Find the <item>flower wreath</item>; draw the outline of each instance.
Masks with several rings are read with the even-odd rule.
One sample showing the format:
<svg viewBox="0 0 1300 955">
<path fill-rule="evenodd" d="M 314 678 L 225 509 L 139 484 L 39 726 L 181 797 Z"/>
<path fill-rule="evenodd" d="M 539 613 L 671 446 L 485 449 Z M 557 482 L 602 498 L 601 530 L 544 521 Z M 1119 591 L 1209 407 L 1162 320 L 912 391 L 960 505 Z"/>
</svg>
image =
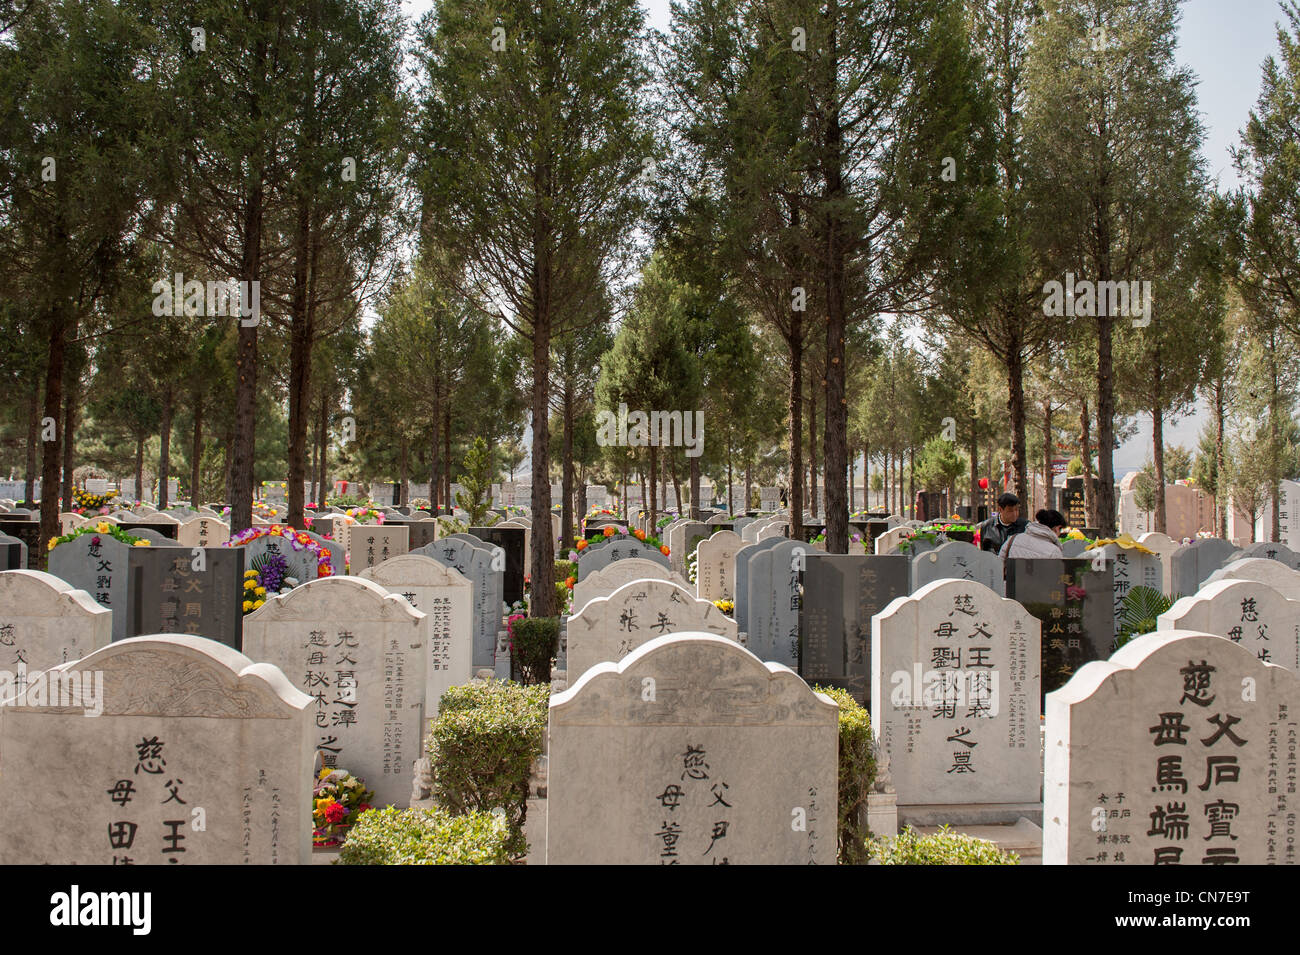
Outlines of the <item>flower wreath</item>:
<svg viewBox="0 0 1300 955">
<path fill-rule="evenodd" d="M 231 537 L 223 546 L 241 546 L 261 537 L 272 536 L 280 537 L 289 542 L 293 550 L 298 551 L 307 550 L 317 557 L 317 577 L 328 577 L 334 574 L 331 557 L 328 549 L 319 544 L 304 532 L 286 525 L 274 524 L 266 527 L 251 527 Z"/>
<path fill-rule="evenodd" d="M 610 525 L 606 525 L 603 529 L 604 538 L 609 539 L 615 537 L 626 538 L 630 537 L 657 549 L 665 556 L 669 556 L 671 550 L 657 536 L 649 535 L 639 528 L 634 528 L 629 535 L 626 527 Z M 588 539 L 581 539 L 576 543 L 574 551 L 570 552 L 569 560 L 577 560 L 577 554 L 592 545 Z"/>
<path fill-rule="evenodd" d="M 67 534 L 49 540 L 48 548 L 50 552 L 59 544 L 70 541 L 87 534 L 105 535 L 110 536 L 128 546 L 150 546 L 151 542 L 147 539 L 133 536 L 116 525 L 105 522 L 100 522 L 93 525 L 88 525 L 78 528 Z"/>
</svg>

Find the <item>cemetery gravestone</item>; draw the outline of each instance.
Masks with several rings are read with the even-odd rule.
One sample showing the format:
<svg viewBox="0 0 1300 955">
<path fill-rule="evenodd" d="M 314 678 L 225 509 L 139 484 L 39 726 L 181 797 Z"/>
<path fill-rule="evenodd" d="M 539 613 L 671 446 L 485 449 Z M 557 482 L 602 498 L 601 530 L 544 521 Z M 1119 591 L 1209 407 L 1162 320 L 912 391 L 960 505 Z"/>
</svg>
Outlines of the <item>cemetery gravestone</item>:
<svg viewBox="0 0 1300 955">
<path fill-rule="evenodd" d="M 200 517 L 189 520 L 182 524 L 178 531 L 177 542 L 184 547 L 217 547 L 227 542 L 230 536 L 229 525 L 222 521 L 205 517 Z"/>
<path fill-rule="evenodd" d="M 21 519 L 2 519 L 0 523 L 0 536 L 16 539 L 22 543 L 26 549 L 26 569 L 39 569 L 40 549 L 40 529 L 38 521 Z"/>
<path fill-rule="evenodd" d="M 0 570 L 28 570 L 28 549 L 26 544 L 16 537 L 0 534 Z"/>
<path fill-rule="evenodd" d="M 527 534 L 525 529 L 497 525 L 492 527 L 469 527 L 469 533 L 476 537 L 490 548 L 498 547 L 504 552 L 503 585 L 503 601 L 512 606 L 523 599 Z"/>
<path fill-rule="evenodd" d="M 589 575 L 586 580 L 575 583 L 569 615 L 577 614 L 588 601 L 598 596 L 606 596 L 622 586 L 635 580 L 651 579 L 670 581 L 689 592 L 691 586 L 668 568 L 657 562 L 643 558 L 629 558 L 611 563 L 606 567 Z"/>
<path fill-rule="evenodd" d="M 1239 552 L 1231 543 L 1217 538 L 1199 539 L 1178 549 L 1168 558 L 1169 585 L 1172 591 L 1169 596 L 1189 596 L 1195 593 L 1206 579 L 1224 564 L 1238 556 Z"/>
<path fill-rule="evenodd" d="M 280 671 L 214 642 L 183 635 L 134 638 L 113 644 L 56 670 L 62 685 L 81 683 L 83 697 L 71 707 L 40 706 L 30 687 L 26 705 L 0 705 L 0 797 L 7 808 L 0 821 L 0 864 L 307 864 L 311 861 L 312 733 L 311 697 L 295 689 Z M 102 712 L 92 720 L 83 688 L 93 682 Z M 204 827 L 194 828 L 194 807 L 204 808 Z"/>
<path fill-rule="evenodd" d="M 1160 864 L 1295 864 L 1295 847 L 1281 837 L 1293 824 L 1294 804 L 1289 785 L 1265 781 L 1295 778 L 1294 761 L 1288 762 L 1283 742 L 1296 746 L 1295 714 L 1300 706 L 1300 687 L 1295 672 L 1259 661 L 1250 650 L 1219 637 L 1177 629 L 1135 637 L 1108 660 L 1088 663 L 1065 686 L 1047 697 L 1045 746 L 1043 864 L 1141 865 Z"/>
<path fill-rule="evenodd" d="M 606 662 L 586 672 L 569 690 L 551 697 L 549 719 L 549 789 L 547 803 L 547 864 L 834 864 L 836 860 L 838 717 L 836 704 L 812 690 L 788 668 L 764 663 L 728 639 L 704 634 L 657 637 L 618 663 Z"/>
<path fill-rule="evenodd" d="M 1291 570 L 1278 561 L 1264 558 L 1240 558 L 1227 563 L 1208 578 L 1202 586 L 1220 580 L 1230 580 L 1237 579 L 1258 581 L 1267 585 L 1291 600 L 1300 600 L 1300 571 Z"/>
<path fill-rule="evenodd" d="M 799 613 L 801 604 L 800 575 L 803 565 L 803 556 L 811 552 L 806 544 L 784 538 L 776 538 L 756 544 L 756 552 L 748 559 L 746 570 L 745 624 L 739 628 L 747 633 L 747 646 L 764 662 L 778 662 L 793 669 L 799 666 Z"/>
<path fill-rule="evenodd" d="M 312 699 L 310 709 L 316 732 L 315 744 L 326 767 L 343 769 L 360 778 L 375 792 L 375 805 L 408 806 L 414 761 L 422 755 L 425 680 L 429 625 L 427 617 L 403 598 L 368 580 L 354 577 L 330 577 L 312 581 L 283 595 L 275 596 L 244 619 L 244 642 L 248 657 L 278 666 Z"/>
<path fill-rule="evenodd" d="M 455 569 L 469 580 L 472 586 L 474 632 L 472 662 L 474 668 L 495 667 L 498 648 L 498 636 L 501 631 L 503 618 L 503 564 L 484 546 L 450 536 L 415 552 Z"/>
<path fill-rule="evenodd" d="M 635 558 L 649 560 L 669 569 L 671 560 L 654 547 L 634 538 L 620 538 L 610 540 L 598 547 L 593 546 L 579 552 L 577 577 L 579 581 L 583 581 L 592 573 L 606 568 L 616 561 Z"/>
<path fill-rule="evenodd" d="M 76 588 L 85 591 L 100 605 L 112 611 L 112 641 L 119 641 L 127 635 L 130 552 L 135 549 L 107 534 L 85 534 L 58 545 L 49 553 L 49 572 Z"/>
<path fill-rule="evenodd" d="M 350 552 L 350 572 L 355 574 L 378 565 L 391 558 L 403 555 L 408 551 L 409 530 L 405 525 L 386 523 L 382 525 L 356 525 L 349 530 Z"/>
<path fill-rule="evenodd" d="M 76 589 L 58 577 L 44 572 L 15 569 L 0 573 L 0 666 L 10 673 L 35 673 L 79 659 L 109 644 L 112 638 L 112 612 L 99 605 L 86 592 Z"/>
<path fill-rule="evenodd" d="M 1091 559 L 1013 558 L 1006 561 L 1007 596 L 1022 605 L 1042 623 L 1041 638 L 1042 684 L 1046 693 L 1061 686 L 1086 662 L 1108 658 L 1114 641 L 1113 598 L 1114 589 L 1112 567 L 1108 564 L 1102 569 L 1094 569 Z"/>
<path fill-rule="evenodd" d="M 1256 543 L 1243 548 L 1236 557 L 1236 559 L 1250 558 L 1261 558 L 1277 560 L 1281 562 L 1290 569 L 1297 569 L 1300 565 L 1300 556 L 1284 544 L 1276 543 Z"/>
<path fill-rule="evenodd" d="M 807 681 L 845 689 L 861 702 L 868 700 L 871 679 L 870 638 L 871 618 L 896 598 L 908 594 L 910 579 L 910 563 L 904 556 L 837 555 L 810 553 L 804 557 L 803 592 L 800 613 L 800 673 Z"/>
<path fill-rule="evenodd" d="M 570 672 L 577 676 L 598 663 L 620 660 L 647 641 L 667 633 L 692 632 L 709 632 L 738 642 L 736 625 L 710 602 L 697 599 L 687 590 L 669 581 L 653 580 L 635 580 L 606 595 L 590 599 L 578 614 L 569 617 L 567 629 L 567 664 Z"/>
<path fill-rule="evenodd" d="M 1098 552 L 1111 568 L 1113 587 L 1113 634 L 1118 637 L 1121 624 L 1121 607 L 1125 598 L 1133 587 L 1146 587 L 1161 593 L 1164 575 L 1162 561 L 1157 554 L 1145 554 L 1133 548 L 1125 548 L 1117 544 L 1108 544 L 1101 548 L 1096 548 L 1086 553 L 1087 558 L 1095 560 Z"/>
<path fill-rule="evenodd" d="M 407 600 L 414 608 L 424 613 L 429 620 L 428 655 L 426 660 L 425 703 L 425 720 L 436 718 L 442 695 L 448 688 L 468 683 L 473 677 L 472 656 L 473 625 L 472 616 L 472 587 L 470 581 L 456 570 L 423 555 L 407 554 L 392 558 L 375 567 L 364 570 L 360 576 Z"/>
<path fill-rule="evenodd" d="M 1221 636 L 1240 644 L 1264 662 L 1274 663 L 1300 673 L 1300 602 L 1290 600 L 1276 590 L 1255 581 L 1239 580 L 1223 580 L 1203 586 L 1194 596 L 1183 597 L 1157 619 L 1157 630 L 1189 630 Z"/>
<path fill-rule="evenodd" d="M 1004 592 L 1003 565 L 1001 559 L 990 552 L 983 551 L 971 544 L 960 541 L 950 541 L 911 559 L 911 585 L 914 593 L 935 580 L 954 579 L 977 581 L 1000 595 Z"/>
<path fill-rule="evenodd" d="M 128 554 L 129 589 L 126 637 L 150 634 L 181 633 L 207 638 L 241 650 L 244 559 L 246 554 L 239 548 L 186 549 L 177 547 L 133 547 Z"/>
<path fill-rule="evenodd" d="M 744 541 L 734 531 L 719 531 L 699 544 L 698 553 L 696 589 L 699 597 L 708 601 L 735 600 L 735 554 Z"/>
<path fill-rule="evenodd" d="M 872 620 L 872 656 L 871 727 L 889 757 L 889 770 L 900 805 L 1037 803 L 1040 795 L 1040 623 L 1021 606 L 975 581 L 946 579 L 928 583 L 911 596 L 896 599 Z"/>
</svg>

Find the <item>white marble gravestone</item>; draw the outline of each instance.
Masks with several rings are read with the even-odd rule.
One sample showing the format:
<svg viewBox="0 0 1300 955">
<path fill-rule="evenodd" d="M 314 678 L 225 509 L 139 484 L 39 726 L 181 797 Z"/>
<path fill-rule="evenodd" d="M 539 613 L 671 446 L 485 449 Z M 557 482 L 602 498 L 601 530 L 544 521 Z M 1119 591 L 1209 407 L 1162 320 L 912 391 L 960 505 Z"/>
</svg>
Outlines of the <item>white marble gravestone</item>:
<svg viewBox="0 0 1300 955">
<path fill-rule="evenodd" d="M 7 673 L 33 673 L 80 659 L 88 654 L 109 644 L 112 637 L 112 611 L 98 604 L 86 591 L 76 589 L 60 578 L 44 572 L 18 569 L 0 572 L 0 669 Z"/>
<path fill-rule="evenodd" d="M 571 688 L 550 698 L 547 864 L 835 864 L 836 858 L 838 708 L 828 697 L 815 693 L 789 668 L 759 660 L 738 644 L 721 637 L 695 633 L 657 637 L 617 663 L 607 662 L 585 672 Z"/>
<path fill-rule="evenodd" d="M 356 524 L 348 530 L 350 572 L 355 574 L 408 552 L 409 530 L 405 525 L 397 524 Z"/>
<path fill-rule="evenodd" d="M 1125 548 L 1117 544 L 1109 544 L 1102 547 L 1086 551 L 1081 555 L 1094 561 L 1104 560 L 1112 567 L 1114 632 L 1117 638 L 1121 625 L 1121 607 L 1125 598 L 1132 589 L 1141 586 L 1163 593 L 1164 571 L 1162 558 L 1155 554 L 1145 554 L 1133 548 Z"/>
<path fill-rule="evenodd" d="M 182 523 L 178 531 L 177 543 L 187 547 L 210 547 L 224 545 L 230 539 L 230 529 L 228 524 L 220 520 L 206 517 L 196 517 Z"/>
<path fill-rule="evenodd" d="M 243 648 L 248 657 L 277 666 L 311 697 L 315 743 L 325 766 L 342 769 L 362 778 L 375 793 L 375 805 L 409 805 L 413 763 L 421 757 L 429 619 L 403 598 L 370 581 L 355 577 L 327 577 L 312 581 L 271 599 L 243 620 Z"/>
<path fill-rule="evenodd" d="M 1262 661 L 1278 664 L 1300 673 L 1300 601 L 1292 600 L 1265 584 L 1248 580 L 1220 580 L 1203 586 L 1195 595 L 1177 600 L 1169 610 L 1157 618 L 1157 630 L 1191 630 L 1225 637 L 1246 647 Z"/>
<path fill-rule="evenodd" d="M 658 562 L 642 558 L 629 558 L 611 563 L 601 570 L 595 571 L 584 580 L 575 583 L 570 611 L 571 615 L 578 613 L 595 596 L 606 596 L 625 584 L 638 579 L 653 579 L 670 581 L 688 591 L 692 588 L 685 580 Z"/>
<path fill-rule="evenodd" d="M 1040 796 L 1040 622 L 1016 602 L 973 580 L 947 579 L 931 582 L 910 596 L 897 598 L 872 619 L 872 655 L 871 725 L 877 741 L 889 756 L 889 769 L 900 805 L 1035 803 Z"/>
<path fill-rule="evenodd" d="M 0 797 L 7 809 L 0 819 L 0 864 L 307 864 L 311 862 L 313 758 L 312 698 L 294 688 L 282 671 L 208 639 L 176 634 L 138 637 L 120 641 L 45 675 L 58 678 L 61 702 L 73 700 L 72 706 L 43 705 L 34 682 L 25 697 L 0 704 Z M 93 684 L 103 711 L 92 719 L 86 688 Z"/>
<path fill-rule="evenodd" d="M 362 572 L 360 577 L 373 581 L 392 593 L 398 594 L 429 618 L 429 654 L 426 668 L 425 715 L 428 720 L 436 717 L 442 695 L 448 688 L 469 682 L 473 678 L 472 655 L 473 645 L 472 586 L 469 580 L 453 568 L 423 555 L 407 554 L 392 558 Z"/>
<path fill-rule="evenodd" d="M 738 637 L 735 621 L 727 617 L 710 602 L 695 598 L 688 590 L 666 580 L 632 580 L 607 596 L 591 598 L 579 613 L 569 618 L 567 628 L 567 671 L 575 676 L 604 661 L 618 661 L 649 640 L 666 633 L 687 632 L 709 632 L 737 642 Z"/>
<path fill-rule="evenodd" d="M 743 544 L 742 538 L 734 532 L 724 530 L 715 533 L 699 544 L 698 553 L 696 588 L 698 597 L 710 601 L 735 600 L 735 554 Z"/>
<path fill-rule="evenodd" d="M 1132 639 L 1108 660 L 1086 663 L 1064 687 L 1046 696 L 1043 864 L 1140 865 L 1163 864 L 1295 864 L 1297 854 L 1284 833 L 1293 825 L 1295 765 L 1286 754 L 1297 742 L 1296 712 L 1300 712 L 1300 682 L 1292 670 L 1259 661 L 1249 649 L 1217 636 L 1184 630 L 1164 630 Z"/>
<path fill-rule="evenodd" d="M 1211 575 L 1202 586 L 1220 580 L 1255 580 L 1265 584 L 1292 600 L 1300 600 L 1300 571 L 1291 570 L 1279 561 L 1265 558 L 1240 558 L 1229 562 Z"/>
</svg>

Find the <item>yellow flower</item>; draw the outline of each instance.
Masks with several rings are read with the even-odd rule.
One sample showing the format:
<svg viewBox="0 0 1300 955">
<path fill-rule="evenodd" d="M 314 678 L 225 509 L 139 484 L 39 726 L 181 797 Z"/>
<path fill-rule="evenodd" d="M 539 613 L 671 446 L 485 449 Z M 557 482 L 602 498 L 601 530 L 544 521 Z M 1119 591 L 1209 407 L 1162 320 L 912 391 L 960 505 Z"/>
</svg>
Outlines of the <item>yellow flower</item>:
<svg viewBox="0 0 1300 955">
<path fill-rule="evenodd" d="M 135 541 L 133 546 L 140 547 L 145 547 L 150 546 L 151 542 L 146 539 L 139 539 Z"/>
<path fill-rule="evenodd" d="M 254 569 L 250 569 L 245 571 L 244 576 L 246 578 L 251 578 L 256 577 L 258 572 Z"/>
<path fill-rule="evenodd" d="M 255 580 L 249 579 L 244 580 L 244 590 L 252 590 L 256 588 L 257 584 Z"/>
<path fill-rule="evenodd" d="M 105 522 L 101 522 L 96 525 L 96 529 L 98 533 L 110 533 L 110 525 Z"/>
<path fill-rule="evenodd" d="M 51 538 L 48 543 L 48 550 L 52 551 L 54 549 L 58 542 L 57 538 Z"/>
<path fill-rule="evenodd" d="M 262 599 L 257 599 L 253 604 L 253 608 L 257 609 L 263 606 L 266 601 Z"/>
<path fill-rule="evenodd" d="M 263 586 L 259 586 L 255 588 L 255 593 L 259 596 L 264 597 L 266 593 L 266 588 Z"/>
<path fill-rule="evenodd" d="M 248 612 L 253 609 L 253 605 L 251 600 L 244 600 L 242 606 L 243 611 Z"/>
</svg>

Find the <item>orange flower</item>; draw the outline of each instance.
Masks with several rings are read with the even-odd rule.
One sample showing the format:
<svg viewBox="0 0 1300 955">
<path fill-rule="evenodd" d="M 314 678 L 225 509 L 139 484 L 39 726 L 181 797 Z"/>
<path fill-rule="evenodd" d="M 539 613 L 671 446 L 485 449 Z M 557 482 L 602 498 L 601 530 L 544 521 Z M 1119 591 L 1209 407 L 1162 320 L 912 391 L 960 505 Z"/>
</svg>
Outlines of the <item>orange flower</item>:
<svg viewBox="0 0 1300 955">
<path fill-rule="evenodd" d="M 575 548 L 580 551 L 584 549 L 590 545 L 586 539 L 581 539 L 576 543 Z"/>
<path fill-rule="evenodd" d="M 609 537 L 613 536 L 616 532 L 615 528 L 611 525 L 607 525 L 604 529 L 604 536 Z"/>
<path fill-rule="evenodd" d="M 660 548 L 660 552 L 665 556 L 669 556 L 670 552 L 668 545 L 662 545 Z"/>
<path fill-rule="evenodd" d="M 642 529 L 638 528 L 633 531 L 634 536 L 639 540 L 644 540 L 646 535 Z"/>
<path fill-rule="evenodd" d="M 566 578 L 565 583 L 568 589 L 573 589 L 576 582 L 576 578 L 572 576 Z"/>
</svg>

